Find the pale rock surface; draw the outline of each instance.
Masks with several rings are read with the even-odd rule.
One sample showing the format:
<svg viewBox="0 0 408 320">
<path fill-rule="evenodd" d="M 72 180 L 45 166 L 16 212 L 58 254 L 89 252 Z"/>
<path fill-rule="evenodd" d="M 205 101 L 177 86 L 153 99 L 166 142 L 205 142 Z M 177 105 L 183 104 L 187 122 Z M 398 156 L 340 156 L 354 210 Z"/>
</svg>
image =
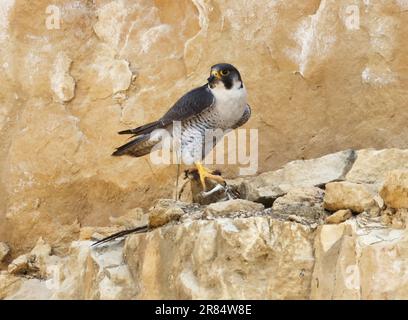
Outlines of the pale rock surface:
<svg viewBox="0 0 408 320">
<path fill-rule="evenodd" d="M 359 216 L 339 225 L 324 225 L 318 228 L 315 240 L 315 264 L 312 278 L 311 293 L 311 299 L 406 299 L 408 294 L 408 276 L 406 270 L 408 255 L 408 231 L 388 228 L 369 217 Z"/>
<path fill-rule="evenodd" d="M 408 170 L 408 150 L 394 149 L 375 150 L 373 149 L 365 149 L 357 151 L 357 157 L 353 166 L 346 176 L 347 181 L 358 183 L 373 184 L 381 187 L 381 185 L 385 180 L 388 172 L 395 170 Z"/>
<path fill-rule="evenodd" d="M 0 275 L 0 294 L 0 298 L 13 299 L 109 299 L 128 299 L 135 296 L 136 285 L 133 282 L 127 267 L 124 263 L 122 246 L 112 245 L 108 248 L 102 247 L 95 250 L 91 250 L 90 245 L 93 243 L 89 241 L 80 241 L 78 242 L 73 242 L 69 250 L 69 255 L 64 258 L 54 257 L 48 261 L 47 268 L 48 273 L 46 278 L 30 278 L 34 275 L 29 271 L 25 278 L 18 278 L 10 274 L 4 274 Z"/>
<path fill-rule="evenodd" d="M 335 211 L 345 209 L 349 209 L 354 212 L 359 213 L 369 210 L 377 205 L 374 199 L 374 196 L 365 185 L 348 182 L 335 182 L 326 184 L 325 194 L 324 199 L 324 208 L 330 211 Z"/>
<path fill-rule="evenodd" d="M 0 242 L 0 263 L 6 258 L 10 251 L 10 249 L 8 245 L 6 243 Z"/>
<path fill-rule="evenodd" d="M 120 239 L 95 247 L 91 247 L 92 241 L 73 241 L 66 256 L 56 256 L 50 246 L 40 238 L 34 249 L 11 263 L 8 272 L 0 272 L 0 298 L 5 299 L 377 299 L 407 298 L 408 279 L 405 272 L 408 255 L 408 233 L 403 221 L 408 215 L 408 210 L 388 208 L 382 211 L 379 218 L 364 212 L 351 218 L 351 210 L 339 211 L 327 219 L 324 225 L 312 205 L 308 214 L 304 201 L 314 201 L 321 206 L 323 191 L 317 188 L 303 188 L 290 191 L 284 198 L 284 204 L 290 206 L 289 199 L 293 199 L 293 207 L 300 205 L 299 215 L 275 212 L 272 208 L 263 209 L 261 204 L 238 199 L 204 206 L 166 199 L 159 200 L 145 215 L 141 210 L 131 209 L 124 219 L 111 219 L 117 225 L 109 228 L 82 228 L 81 232 L 91 238 L 97 233 L 109 234 L 130 226 L 132 216 L 138 224 L 141 216 L 156 217 L 160 223 L 152 225 L 149 232 L 131 235 L 124 241 Z M 217 212 L 217 216 L 206 214 L 210 210 Z"/>
<path fill-rule="evenodd" d="M 22 282 L 16 291 L 6 297 L 5 296 L 5 300 L 48 300 L 52 298 L 52 293 L 53 293 L 51 289 L 47 287 L 46 282 L 38 279 L 28 279 Z"/>
<path fill-rule="evenodd" d="M 155 199 L 172 197 L 176 168 L 172 166 L 152 166 L 148 159 L 110 158 L 113 148 L 125 142 L 116 132 L 157 119 L 185 92 L 204 83 L 211 65 L 223 61 L 231 62 L 239 68 L 245 81 L 253 114 L 245 128 L 259 129 L 259 173 L 274 170 L 294 159 L 311 159 L 346 148 L 405 148 L 408 131 L 404 115 L 408 98 L 407 81 L 408 26 L 405 1 L 368 1 L 358 4 L 359 26 L 351 23 L 349 7 L 355 3 L 346 0 L 332 1 L 311 0 L 298 2 L 266 0 L 254 1 L 214 0 L 147 1 L 114 0 L 88 1 L 59 0 L 55 2 L 61 13 L 60 29 L 47 28 L 49 0 L 2 0 L 0 4 L 0 145 L 2 152 L 0 158 L 0 240 L 9 243 L 14 258 L 31 250 L 40 235 L 61 254 L 68 252 L 70 241 L 77 240 L 81 227 L 109 225 L 109 216 L 121 216 L 134 207 L 149 208 Z M 390 156 L 391 162 L 373 162 L 373 169 L 392 168 L 391 164 L 408 165 L 405 157 Z M 237 166 L 226 165 L 219 168 L 231 179 L 239 172 Z M 264 194 L 269 197 L 288 189 L 273 188 Z M 358 183 L 358 171 L 352 173 Z"/>
<path fill-rule="evenodd" d="M 41 237 L 37 242 L 36 246 L 32 249 L 30 253 L 22 255 L 15 259 L 9 264 L 8 269 L 9 274 L 26 274 L 30 273 L 40 278 L 45 278 L 47 275 L 47 265 L 49 261 L 51 253 L 51 246 L 45 242 Z"/>
<path fill-rule="evenodd" d="M 101 239 L 109 235 L 119 231 L 124 228 L 122 228 L 116 225 L 112 226 L 104 227 L 84 227 L 80 229 L 79 236 L 79 240 Z"/>
<path fill-rule="evenodd" d="M 126 91 L 130 86 L 132 79 L 132 73 L 129 67 L 129 62 L 123 59 L 115 59 L 116 53 L 112 50 L 101 45 L 101 53 L 97 56 L 90 75 L 89 76 L 94 78 L 95 86 L 91 88 L 90 93 L 91 97 L 95 99 L 105 99 L 112 96 L 116 97 L 115 94 Z"/>
<path fill-rule="evenodd" d="M 272 219 L 266 216 L 243 219 L 221 219 L 196 221 L 179 225 L 168 225 L 148 233 L 130 236 L 126 242 L 121 241 L 90 249 L 90 241 L 73 242 L 67 257 L 55 259 L 48 266 L 49 275 L 46 279 L 25 277 L 18 278 L 11 274 L 4 273 L 0 274 L 0 297 L 8 299 L 135 299 L 189 299 L 193 298 L 224 299 L 241 299 L 249 297 L 260 299 L 307 299 L 310 293 L 311 274 L 314 262 L 313 253 L 313 229 L 309 226 L 287 221 Z"/>
<path fill-rule="evenodd" d="M 308 160 L 299 160 L 288 163 L 282 168 L 278 170 L 261 174 L 255 178 L 244 180 L 238 188 L 242 195 L 249 200 L 253 201 L 262 202 L 268 204 L 278 197 L 283 195 L 292 189 L 302 187 L 310 187 L 322 185 L 335 180 L 344 179 L 346 174 L 353 164 L 355 157 L 355 153 L 352 149 L 333 154 L 327 155 L 320 158 Z"/>
<path fill-rule="evenodd" d="M 405 229 L 408 225 L 408 209 L 399 209 L 387 208 L 382 212 L 381 219 L 383 223 L 397 229 Z"/>
<path fill-rule="evenodd" d="M 315 187 L 304 188 L 298 188 L 290 190 L 287 194 L 283 196 L 278 198 L 273 204 L 272 208 L 274 212 L 289 215 L 294 215 L 301 216 L 318 220 L 325 217 L 325 211 L 323 207 L 323 198 L 325 193 L 322 189 Z"/>
<path fill-rule="evenodd" d="M 29 255 L 24 254 L 26 255 L 22 255 L 15 259 L 9 264 L 8 268 L 8 272 L 11 274 L 15 274 L 24 273 L 28 271 L 31 269 L 35 271 L 37 271 L 38 270 L 34 267 L 30 268 L 30 264 L 35 261 L 30 261 L 30 259 Z"/>
<path fill-rule="evenodd" d="M 204 211 L 204 217 L 227 217 L 232 214 L 243 213 L 249 213 L 259 211 L 263 211 L 264 207 L 262 204 L 253 202 L 247 200 L 239 199 L 232 200 L 224 201 L 221 202 L 213 203 L 207 206 Z"/>
<path fill-rule="evenodd" d="M 381 197 L 384 199 L 385 204 L 389 207 L 397 209 L 408 209 L 408 170 L 404 171 L 399 170 L 395 170 L 388 173 L 385 180 L 384 184 L 380 192 Z"/>
<path fill-rule="evenodd" d="M 386 208 L 385 202 L 384 201 L 382 197 L 378 194 L 377 193 L 374 197 L 374 201 L 376 202 L 378 208 L 382 209 L 382 210 Z"/>
<path fill-rule="evenodd" d="M 244 299 L 249 296 L 255 299 L 306 299 L 310 292 L 310 278 L 314 262 L 312 246 L 313 233 L 310 227 L 292 222 L 275 220 L 267 217 L 255 217 L 243 219 L 232 219 L 224 218 L 208 221 L 195 221 L 190 224 L 159 228 L 150 233 L 132 236 L 127 241 L 124 249 L 133 278 L 140 285 L 137 299 Z"/>
<path fill-rule="evenodd" d="M 1 271 L 0 274 L 0 299 L 2 300 L 14 294 L 19 288 L 24 281 L 24 278 L 22 278 L 10 274 L 5 271 Z"/>
<path fill-rule="evenodd" d="M 51 86 L 57 101 L 63 102 L 67 102 L 73 99 L 75 95 L 75 81 L 73 77 L 69 73 L 71 67 L 72 61 L 63 51 L 57 54 L 56 59 L 54 63 L 54 68 L 50 74 Z"/>
<path fill-rule="evenodd" d="M 150 227 L 159 227 L 164 225 L 172 221 L 177 221 L 183 216 L 184 212 L 182 208 L 183 204 L 182 203 L 178 203 L 173 200 L 167 199 L 161 199 L 150 209 L 148 217 L 148 223 Z"/>
<path fill-rule="evenodd" d="M 352 211 L 349 209 L 342 209 L 344 210 L 339 210 L 333 213 L 333 214 L 326 218 L 325 222 L 328 224 L 338 224 L 343 222 L 352 217 Z"/>
<path fill-rule="evenodd" d="M 131 228 L 136 226 L 134 225 L 146 225 L 148 222 L 148 215 L 144 213 L 144 211 L 140 208 L 136 208 L 129 210 L 126 214 L 120 217 L 110 217 L 110 222 L 114 225 L 122 226 L 126 228 Z"/>
</svg>

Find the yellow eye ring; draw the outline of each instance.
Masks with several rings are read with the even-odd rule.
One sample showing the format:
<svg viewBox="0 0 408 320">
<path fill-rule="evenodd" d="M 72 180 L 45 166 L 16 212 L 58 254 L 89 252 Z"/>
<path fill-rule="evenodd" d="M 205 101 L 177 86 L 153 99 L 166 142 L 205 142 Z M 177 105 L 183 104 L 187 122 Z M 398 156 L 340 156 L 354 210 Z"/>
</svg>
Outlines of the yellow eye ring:
<svg viewBox="0 0 408 320">
<path fill-rule="evenodd" d="M 229 74 L 229 70 L 223 70 L 219 72 L 221 73 L 220 74 L 223 76 L 225 76 Z"/>
</svg>

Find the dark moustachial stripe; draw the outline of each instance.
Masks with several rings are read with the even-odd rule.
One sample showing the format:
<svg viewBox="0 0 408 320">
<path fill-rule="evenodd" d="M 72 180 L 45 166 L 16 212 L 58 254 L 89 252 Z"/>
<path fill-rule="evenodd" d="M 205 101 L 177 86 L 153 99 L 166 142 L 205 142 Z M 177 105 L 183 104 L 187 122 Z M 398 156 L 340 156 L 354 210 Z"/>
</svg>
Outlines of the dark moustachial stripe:
<svg viewBox="0 0 408 320">
<path fill-rule="evenodd" d="M 229 77 L 223 80 L 225 88 L 229 90 L 230 89 L 232 88 L 233 84 L 233 80 Z"/>
</svg>

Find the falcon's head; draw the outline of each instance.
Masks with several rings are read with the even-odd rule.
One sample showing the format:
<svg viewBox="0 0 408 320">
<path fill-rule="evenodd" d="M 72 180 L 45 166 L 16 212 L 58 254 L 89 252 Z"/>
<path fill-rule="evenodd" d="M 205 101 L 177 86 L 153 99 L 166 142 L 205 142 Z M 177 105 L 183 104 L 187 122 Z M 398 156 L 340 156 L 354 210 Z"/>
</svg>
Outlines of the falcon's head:
<svg viewBox="0 0 408 320">
<path fill-rule="evenodd" d="M 217 87 L 222 84 L 228 90 L 234 87 L 241 88 L 243 85 L 240 73 L 233 65 L 225 63 L 220 63 L 222 64 L 217 64 L 211 67 L 211 71 L 210 76 L 208 79 L 208 83 L 211 88 Z"/>
</svg>

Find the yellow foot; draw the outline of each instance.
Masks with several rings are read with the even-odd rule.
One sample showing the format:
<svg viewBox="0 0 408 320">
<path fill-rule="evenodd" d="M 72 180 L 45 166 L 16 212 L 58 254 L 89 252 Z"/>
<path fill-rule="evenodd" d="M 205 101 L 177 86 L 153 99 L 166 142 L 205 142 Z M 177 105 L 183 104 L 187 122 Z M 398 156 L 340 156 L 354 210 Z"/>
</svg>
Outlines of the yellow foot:
<svg viewBox="0 0 408 320">
<path fill-rule="evenodd" d="M 195 165 L 198 171 L 198 172 L 202 186 L 204 191 L 207 191 L 206 183 L 205 179 L 209 179 L 224 185 L 226 184 L 225 180 L 219 175 L 214 175 L 216 174 L 211 173 L 211 171 L 203 166 L 200 162 L 196 162 Z"/>
</svg>

